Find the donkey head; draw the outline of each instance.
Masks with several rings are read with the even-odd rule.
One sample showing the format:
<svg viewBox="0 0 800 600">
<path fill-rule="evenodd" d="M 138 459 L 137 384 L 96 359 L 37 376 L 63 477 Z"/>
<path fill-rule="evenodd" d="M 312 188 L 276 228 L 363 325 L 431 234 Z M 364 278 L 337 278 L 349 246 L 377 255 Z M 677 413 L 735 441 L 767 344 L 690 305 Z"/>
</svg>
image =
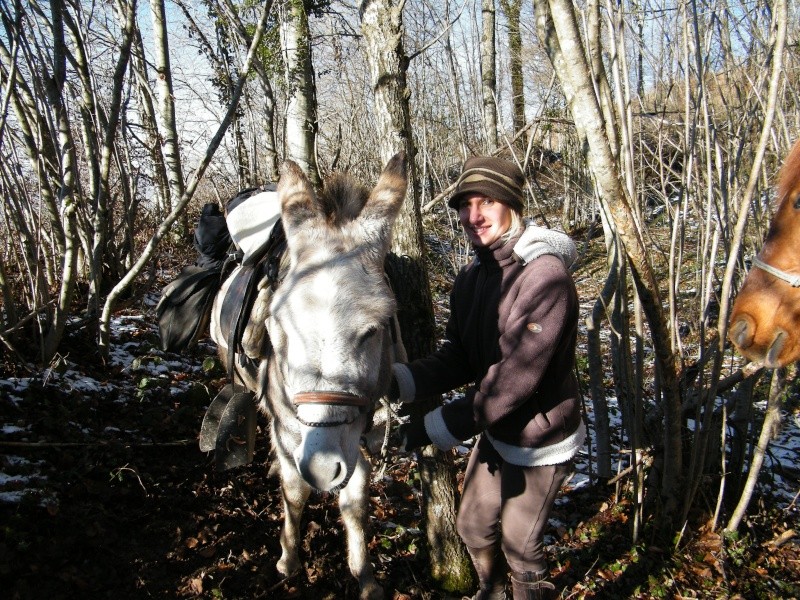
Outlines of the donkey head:
<svg viewBox="0 0 800 600">
<path fill-rule="evenodd" d="M 390 377 L 390 325 L 396 306 L 384 274 L 384 260 L 390 245 L 391 229 L 404 199 L 407 183 L 404 155 L 400 154 L 391 159 L 371 192 L 343 174 L 326 181 L 324 194 L 317 195 L 299 166 L 289 161 L 283 165 L 278 191 L 290 258 L 290 268 L 273 298 L 268 327 L 274 350 L 274 366 L 269 384 L 273 403 L 276 393 L 294 406 L 292 416 L 297 421 L 283 430 L 299 433 L 299 444 L 289 450 L 302 477 L 314 488 L 326 491 L 339 490 L 347 483 L 358 457 L 360 438 L 370 419 L 373 403 L 385 393 Z"/>
</svg>

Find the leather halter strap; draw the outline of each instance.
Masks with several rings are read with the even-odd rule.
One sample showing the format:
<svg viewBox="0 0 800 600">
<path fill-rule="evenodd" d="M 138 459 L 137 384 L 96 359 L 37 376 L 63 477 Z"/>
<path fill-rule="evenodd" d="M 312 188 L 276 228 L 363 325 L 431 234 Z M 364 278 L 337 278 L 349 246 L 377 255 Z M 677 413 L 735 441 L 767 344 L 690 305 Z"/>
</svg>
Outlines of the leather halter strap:
<svg viewBox="0 0 800 600">
<path fill-rule="evenodd" d="M 317 404 L 347 406 L 352 406 L 364 409 L 369 408 L 372 403 L 368 398 L 345 392 L 323 391 L 310 391 L 295 394 L 293 401 L 294 405 L 309 404 Z"/>
<path fill-rule="evenodd" d="M 777 278 L 796 288 L 800 286 L 800 275 L 793 275 L 769 265 L 757 257 L 752 258 L 752 265 L 763 270 Z"/>
</svg>

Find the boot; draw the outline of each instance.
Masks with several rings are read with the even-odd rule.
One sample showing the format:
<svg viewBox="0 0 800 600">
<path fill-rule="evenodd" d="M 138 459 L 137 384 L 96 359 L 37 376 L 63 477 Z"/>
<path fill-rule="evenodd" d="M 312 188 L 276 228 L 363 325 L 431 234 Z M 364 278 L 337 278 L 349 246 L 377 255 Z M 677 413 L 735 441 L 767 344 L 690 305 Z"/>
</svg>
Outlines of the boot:
<svg viewBox="0 0 800 600">
<path fill-rule="evenodd" d="M 556 598 L 555 587 L 551 582 L 547 580 L 548 571 L 544 571 L 534 572 L 529 571 L 523 572 L 512 572 L 511 578 L 513 593 L 513 600 L 550 600 Z"/>
<path fill-rule="evenodd" d="M 505 561 L 494 545 L 486 548 L 477 548 L 467 547 L 472 562 L 478 575 L 479 583 L 479 588 L 476 594 L 470 600 L 506 600 L 505 589 Z"/>
</svg>

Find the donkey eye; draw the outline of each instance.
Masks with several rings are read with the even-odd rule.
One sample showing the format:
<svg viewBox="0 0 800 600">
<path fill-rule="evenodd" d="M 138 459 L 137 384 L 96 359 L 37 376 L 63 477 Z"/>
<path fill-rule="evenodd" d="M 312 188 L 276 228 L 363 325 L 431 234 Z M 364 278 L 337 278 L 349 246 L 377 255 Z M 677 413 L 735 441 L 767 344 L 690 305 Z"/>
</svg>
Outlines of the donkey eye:
<svg viewBox="0 0 800 600">
<path fill-rule="evenodd" d="M 361 333 L 358 337 L 358 344 L 360 345 L 364 344 L 372 338 L 378 331 L 378 326 L 371 326 Z"/>
</svg>

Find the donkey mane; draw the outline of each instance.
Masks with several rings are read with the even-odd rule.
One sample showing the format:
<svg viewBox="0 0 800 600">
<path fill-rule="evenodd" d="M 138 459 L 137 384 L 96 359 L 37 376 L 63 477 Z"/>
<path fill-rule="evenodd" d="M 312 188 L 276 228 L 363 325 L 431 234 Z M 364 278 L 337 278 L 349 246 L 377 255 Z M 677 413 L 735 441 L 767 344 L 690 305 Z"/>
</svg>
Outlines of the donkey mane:
<svg viewBox="0 0 800 600">
<path fill-rule="evenodd" d="M 348 173 L 336 173 L 325 181 L 324 188 L 317 198 L 328 223 L 335 226 L 340 226 L 357 218 L 366 204 L 369 194 L 369 190 Z"/>
</svg>

